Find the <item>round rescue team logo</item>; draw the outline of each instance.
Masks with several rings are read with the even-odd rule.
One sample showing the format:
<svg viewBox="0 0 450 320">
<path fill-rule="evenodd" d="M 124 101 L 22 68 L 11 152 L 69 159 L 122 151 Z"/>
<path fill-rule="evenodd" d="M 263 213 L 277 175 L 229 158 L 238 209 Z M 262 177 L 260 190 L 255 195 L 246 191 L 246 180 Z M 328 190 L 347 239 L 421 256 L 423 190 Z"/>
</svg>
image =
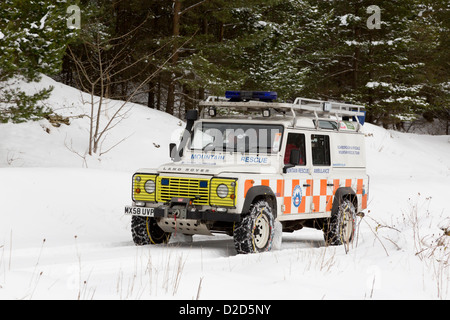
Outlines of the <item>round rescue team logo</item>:
<svg viewBox="0 0 450 320">
<path fill-rule="evenodd" d="M 298 184 L 294 189 L 292 198 L 293 204 L 293 205 L 298 208 L 300 205 L 302 201 L 302 190 L 300 186 Z"/>
</svg>

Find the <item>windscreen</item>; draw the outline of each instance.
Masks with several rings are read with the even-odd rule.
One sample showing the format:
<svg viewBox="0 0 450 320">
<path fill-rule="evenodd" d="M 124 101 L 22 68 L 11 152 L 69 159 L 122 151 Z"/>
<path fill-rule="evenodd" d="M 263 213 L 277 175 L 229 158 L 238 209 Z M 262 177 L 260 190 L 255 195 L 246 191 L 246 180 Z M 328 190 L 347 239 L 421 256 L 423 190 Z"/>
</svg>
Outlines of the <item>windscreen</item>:
<svg viewBox="0 0 450 320">
<path fill-rule="evenodd" d="M 215 123 L 201 122 L 196 125 L 191 136 L 191 142 L 190 146 L 191 150 L 200 151 L 232 152 L 243 153 L 253 153 L 270 154 L 278 152 L 281 144 L 283 131 L 283 126 L 279 125 L 259 124 L 223 123 Z"/>
</svg>

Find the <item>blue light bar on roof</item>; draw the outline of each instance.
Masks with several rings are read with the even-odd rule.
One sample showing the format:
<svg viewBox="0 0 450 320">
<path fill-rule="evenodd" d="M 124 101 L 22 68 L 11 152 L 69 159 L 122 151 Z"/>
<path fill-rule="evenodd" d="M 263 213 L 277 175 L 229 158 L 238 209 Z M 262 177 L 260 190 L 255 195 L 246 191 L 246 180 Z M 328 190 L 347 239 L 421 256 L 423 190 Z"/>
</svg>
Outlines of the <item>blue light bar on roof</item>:
<svg viewBox="0 0 450 320">
<path fill-rule="evenodd" d="M 228 99 L 236 100 L 240 100 L 241 98 L 241 92 L 239 91 L 226 91 L 225 96 Z"/>
<path fill-rule="evenodd" d="M 277 98 L 277 92 L 253 92 L 253 97 L 258 99 L 262 101 L 269 101 L 276 100 Z"/>
<path fill-rule="evenodd" d="M 226 98 L 231 100 L 232 101 L 256 100 L 267 102 L 270 102 L 277 99 L 277 92 L 259 91 L 226 91 L 226 95 L 225 93 Z"/>
</svg>

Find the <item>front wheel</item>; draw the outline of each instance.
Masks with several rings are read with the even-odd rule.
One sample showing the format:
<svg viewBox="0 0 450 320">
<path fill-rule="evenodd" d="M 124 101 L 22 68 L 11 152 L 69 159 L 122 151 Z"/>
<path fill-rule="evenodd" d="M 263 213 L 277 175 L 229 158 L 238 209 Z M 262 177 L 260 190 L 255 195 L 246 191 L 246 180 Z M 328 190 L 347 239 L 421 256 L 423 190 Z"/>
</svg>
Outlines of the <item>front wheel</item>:
<svg viewBox="0 0 450 320">
<path fill-rule="evenodd" d="M 251 205 L 249 213 L 244 216 L 240 222 L 235 224 L 233 232 L 234 242 L 236 250 L 239 254 L 255 253 L 269 251 L 271 250 L 274 237 L 274 217 L 272 209 L 268 202 L 264 200 L 260 200 Z"/>
<path fill-rule="evenodd" d="M 131 227 L 133 240 L 136 245 L 142 245 L 155 244 L 168 243 L 171 233 L 164 232 L 158 225 L 154 218 L 137 216 L 132 216 Z"/>
</svg>

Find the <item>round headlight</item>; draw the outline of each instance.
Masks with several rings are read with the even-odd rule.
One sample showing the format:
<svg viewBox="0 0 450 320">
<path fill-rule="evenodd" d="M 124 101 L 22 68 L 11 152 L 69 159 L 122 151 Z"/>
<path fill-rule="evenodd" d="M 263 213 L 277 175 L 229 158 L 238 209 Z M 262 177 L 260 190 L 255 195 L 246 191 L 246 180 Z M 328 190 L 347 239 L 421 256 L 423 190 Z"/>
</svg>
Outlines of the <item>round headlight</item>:
<svg viewBox="0 0 450 320">
<path fill-rule="evenodd" d="M 149 194 L 154 193 L 156 188 L 155 182 L 152 180 L 148 180 L 147 182 L 146 180 L 144 187 L 145 191 Z"/>
<path fill-rule="evenodd" d="M 224 184 L 220 184 L 217 188 L 216 193 L 217 191 L 217 195 L 221 198 L 224 198 L 228 196 L 228 191 L 229 193 L 228 187 Z"/>
</svg>

